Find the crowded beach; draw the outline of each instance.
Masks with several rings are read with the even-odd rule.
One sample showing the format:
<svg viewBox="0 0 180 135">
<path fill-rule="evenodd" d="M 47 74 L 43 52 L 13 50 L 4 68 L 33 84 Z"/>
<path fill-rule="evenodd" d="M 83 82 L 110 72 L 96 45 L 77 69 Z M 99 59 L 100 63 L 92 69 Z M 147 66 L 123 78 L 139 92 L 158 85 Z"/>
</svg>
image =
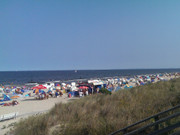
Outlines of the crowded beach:
<svg viewBox="0 0 180 135">
<path fill-rule="evenodd" d="M 32 98 L 35 100 L 47 100 L 50 98 L 54 98 L 65 97 L 63 98 L 81 97 L 90 95 L 98 93 L 101 88 L 105 88 L 109 91 L 111 92 L 115 92 L 122 89 L 128 89 L 137 86 L 139 86 L 160 81 L 167 81 L 171 79 L 179 77 L 180 75 L 179 73 L 165 73 L 163 74 L 157 74 L 143 75 L 139 75 L 132 77 L 120 77 L 96 79 L 84 80 L 78 80 L 73 82 L 71 81 L 65 83 L 65 82 L 58 81 L 42 83 L 40 84 L 33 82 L 28 83 L 23 86 L 1 86 L 0 89 L 0 106 L 3 107 L 19 105 L 19 104 L 27 99 Z M 1 112 L 0 110 L 0 114 L 2 114 Z"/>
<path fill-rule="evenodd" d="M 82 79 L 70 81 L 54 81 L 42 83 L 30 82 L 26 84 L 19 86 L 5 85 L 0 87 L 0 125 L 0 130 L 2 130 L 2 126 L 18 121 L 20 118 L 24 118 L 33 115 L 46 112 L 52 108 L 55 104 L 60 103 L 66 103 L 70 101 L 95 94 L 101 93 L 100 89 L 104 88 L 110 92 L 113 93 L 123 89 L 125 90 L 129 90 L 134 87 L 138 86 L 142 86 L 151 83 L 155 83 L 159 81 L 167 81 L 176 78 L 180 77 L 180 73 L 158 73 L 160 74 L 139 75 L 131 77 L 110 77 L 98 79 L 90 79 L 88 80 Z M 2 131 L 5 132 L 8 128 Z"/>
<path fill-rule="evenodd" d="M 18 112 L 19 117 L 20 116 L 25 116 L 26 114 L 30 114 L 33 112 L 41 112 L 46 111 L 53 107 L 56 103 L 61 102 L 65 103 L 69 101 L 71 98 L 76 99 L 91 95 L 100 93 L 100 88 L 105 88 L 112 93 L 123 89 L 129 89 L 138 86 L 147 85 L 145 84 L 154 83 L 160 81 L 167 81 L 174 78 L 178 78 L 180 75 L 180 73 L 158 73 L 160 74 L 139 75 L 132 77 L 118 77 L 95 79 L 84 80 L 68 81 L 64 82 L 60 81 L 54 81 L 42 83 L 31 82 L 20 86 L 13 86 L 9 85 L 1 86 L 0 89 L 0 121 L 4 121 L 6 119 L 2 116 L 9 113 Z"/>
<path fill-rule="evenodd" d="M 167 81 L 174 78 L 178 78 L 180 75 L 180 73 L 166 73 L 162 74 L 157 74 L 143 75 L 139 75 L 132 77 L 120 77 L 96 79 L 84 80 L 78 80 L 73 82 L 71 81 L 65 83 L 65 82 L 58 81 L 41 83 L 41 84 L 34 82 L 30 82 L 22 86 L 12 86 L 8 85 L 2 86 L 0 88 L 0 105 L 1 107 L 18 105 L 19 103 L 20 102 L 33 96 L 34 100 L 43 100 L 51 98 L 55 98 L 62 97 L 64 95 L 69 98 L 76 97 L 80 97 L 87 96 L 93 94 L 99 93 L 100 88 L 105 88 L 109 91 L 111 92 L 115 92 L 122 89 L 128 89 L 137 86 L 139 86 L 160 81 Z"/>
</svg>

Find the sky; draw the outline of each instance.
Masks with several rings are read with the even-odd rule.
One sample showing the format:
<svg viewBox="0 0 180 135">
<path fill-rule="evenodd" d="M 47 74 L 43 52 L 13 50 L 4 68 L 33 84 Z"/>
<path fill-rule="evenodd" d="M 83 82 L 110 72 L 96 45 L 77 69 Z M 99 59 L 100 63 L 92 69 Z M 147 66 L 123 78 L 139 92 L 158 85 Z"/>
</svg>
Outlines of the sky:
<svg viewBox="0 0 180 135">
<path fill-rule="evenodd" d="M 119 69 L 164 68 L 180 68 L 180 64 L 179 60 L 180 56 L 180 0 L 94 0 L 27 0 L 0 0 L 0 71 L 42 70 L 61 70 L 100 69 Z"/>
</svg>

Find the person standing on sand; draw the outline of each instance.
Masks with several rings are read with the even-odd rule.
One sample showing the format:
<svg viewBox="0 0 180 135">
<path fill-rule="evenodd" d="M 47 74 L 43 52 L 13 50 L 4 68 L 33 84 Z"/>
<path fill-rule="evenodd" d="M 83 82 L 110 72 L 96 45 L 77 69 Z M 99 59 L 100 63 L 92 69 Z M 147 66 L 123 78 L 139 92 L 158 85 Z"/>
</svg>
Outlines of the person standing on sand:
<svg viewBox="0 0 180 135">
<path fill-rule="evenodd" d="M 91 87 L 92 91 L 91 90 L 92 95 L 94 91 L 93 92 L 93 87 Z"/>
<path fill-rule="evenodd" d="M 86 89 L 86 96 L 88 96 L 88 89 Z"/>
<path fill-rule="evenodd" d="M 96 92 L 99 93 L 99 88 L 98 89 L 97 87 Z"/>
<path fill-rule="evenodd" d="M 79 92 L 79 97 L 81 98 L 83 95 L 83 93 L 81 89 Z"/>
</svg>

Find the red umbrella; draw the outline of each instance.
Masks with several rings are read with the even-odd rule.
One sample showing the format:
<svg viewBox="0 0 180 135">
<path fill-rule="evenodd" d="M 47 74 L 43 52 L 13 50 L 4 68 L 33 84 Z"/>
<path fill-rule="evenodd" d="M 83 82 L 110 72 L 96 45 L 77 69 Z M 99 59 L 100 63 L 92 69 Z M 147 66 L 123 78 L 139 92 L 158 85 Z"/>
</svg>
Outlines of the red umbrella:
<svg viewBox="0 0 180 135">
<path fill-rule="evenodd" d="M 88 89 L 88 87 L 86 86 L 80 86 L 79 89 Z"/>
<path fill-rule="evenodd" d="M 42 85 L 38 85 L 40 86 L 36 86 L 31 89 L 46 89 L 48 88 Z"/>
</svg>

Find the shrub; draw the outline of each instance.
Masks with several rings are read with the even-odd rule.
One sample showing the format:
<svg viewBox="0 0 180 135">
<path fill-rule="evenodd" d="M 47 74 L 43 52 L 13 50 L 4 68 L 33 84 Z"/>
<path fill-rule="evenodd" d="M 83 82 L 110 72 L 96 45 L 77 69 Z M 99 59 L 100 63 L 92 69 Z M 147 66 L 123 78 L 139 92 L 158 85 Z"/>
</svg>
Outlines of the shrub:
<svg viewBox="0 0 180 135">
<path fill-rule="evenodd" d="M 100 93 L 107 94 L 111 95 L 111 92 L 105 88 L 101 88 L 99 91 Z"/>
</svg>

